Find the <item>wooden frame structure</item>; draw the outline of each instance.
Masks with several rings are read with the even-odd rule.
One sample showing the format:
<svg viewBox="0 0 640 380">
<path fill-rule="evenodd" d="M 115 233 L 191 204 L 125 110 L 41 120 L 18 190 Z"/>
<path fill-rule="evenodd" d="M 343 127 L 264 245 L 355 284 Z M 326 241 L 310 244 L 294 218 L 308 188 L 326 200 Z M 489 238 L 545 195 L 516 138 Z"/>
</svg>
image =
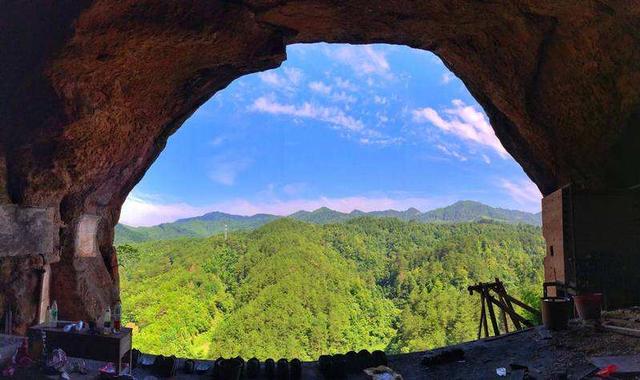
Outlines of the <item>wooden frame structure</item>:
<svg viewBox="0 0 640 380">
<path fill-rule="evenodd" d="M 493 331 L 495 336 L 501 335 L 499 324 L 496 315 L 494 305 L 499 309 L 501 320 L 505 333 L 509 333 L 509 324 L 507 316 L 511 319 L 512 324 L 516 330 L 521 330 L 527 327 L 534 327 L 533 323 L 517 313 L 514 308 L 514 304 L 536 315 L 540 315 L 539 311 L 519 300 L 507 294 L 506 290 L 502 282 L 497 277 L 493 283 L 481 283 L 468 287 L 469 294 L 471 295 L 475 292 L 479 293 L 481 298 L 481 309 L 480 320 L 478 330 L 478 340 L 482 337 L 483 330 L 485 337 L 490 337 L 487 315 L 491 321 Z M 492 293 L 495 293 L 495 297 Z"/>
</svg>

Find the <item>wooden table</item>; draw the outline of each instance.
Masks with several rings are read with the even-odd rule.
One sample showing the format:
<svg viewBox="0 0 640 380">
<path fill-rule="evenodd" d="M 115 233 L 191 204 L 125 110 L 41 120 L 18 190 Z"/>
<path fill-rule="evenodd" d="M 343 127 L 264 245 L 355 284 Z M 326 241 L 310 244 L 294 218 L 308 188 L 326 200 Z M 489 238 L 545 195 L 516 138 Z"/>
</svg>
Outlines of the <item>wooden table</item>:
<svg viewBox="0 0 640 380">
<path fill-rule="evenodd" d="M 49 326 L 45 324 L 36 325 L 29 328 L 28 334 L 30 339 L 31 344 L 37 344 L 42 342 L 42 332 L 46 332 L 46 344 L 48 352 L 54 349 L 59 348 L 63 350 L 67 356 L 72 357 L 83 358 L 114 363 L 119 374 L 122 370 L 123 359 L 124 357 L 131 368 L 132 332 L 131 328 L 122 328 L 120 332 L 107 335 L 89 333 L 88 329 L 78 332 L 74 330 L 67 332 L 63 331 L 64 322 L 58 322 L 57 326 Z"/>
</svg>

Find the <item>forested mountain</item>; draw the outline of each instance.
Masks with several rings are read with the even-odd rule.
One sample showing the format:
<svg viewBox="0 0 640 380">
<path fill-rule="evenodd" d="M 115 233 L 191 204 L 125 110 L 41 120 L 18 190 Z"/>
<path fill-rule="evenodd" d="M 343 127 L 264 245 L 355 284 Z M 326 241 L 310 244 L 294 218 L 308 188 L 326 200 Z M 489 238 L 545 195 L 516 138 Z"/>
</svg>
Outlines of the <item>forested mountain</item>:
<svg viewBox="0 0 640 380">
<path fill-rule="evenodd" d="M 367 212 L 356 210 L 350 213 L 344 213 L 323 207 L 311 212 L 307 211 L 299 211 L 287 217 L 315 224 L 339 223 L 362 216 L 391 217 L 406 221 L 414 220 L 424 222 L 437 222 L 454 223 L 487 220 L 499 221 L 507 223 L 524 223 L 538 226 L 542 223 L 540 213 L 534 214 L 521 211 L 496 208 L 474 201 L 459 201 L 449 206 L 422 213 L 413 207 L 403 211 L 391 210 Z M 152 240 L 164 240 L 182 237 L 206 237 L 223 231 L 226 224 L 229 231 L 251 230 L 282 217 L 268 214 L 259 214 L 251 216 L 240 216 L 217 212 L 212 212 L 202 216 L 184 219 L 151 227 L 132 227 L 120 224 L 116 225 L 116 244 L 147 241 Z"/>
<path fill-rule="evenodd" d="M 416 351 L 475 339 L 479 314 L 479 299 L 466 291 L 467 285 L 499 277 L 504 281 L 509 292 L 531 304 L 537 302 L 541 288 L 544 247 L 540 228 L 531 225 L 482 222 L 450 224 L 403 221 L 396 218 L 359 217 L 336 224 L 313 224 L 286 218 L 274 221 L 254 230 L 231 232 L 226 240 L 222 233 L 206 238 L 185 238 L 119 246 L 121 295 L 125 322 L 134 327 L 134 346 L 146 352 L 205 358 L 241 356 L 264 359 L 285 357 L 315 360 L 321 354 L 364 349 L 385 349 L 390 352 Z"/>
<path fill-rule="evenodd" d="M 424 222 L 453 222 L 487 220 L 499 221 L 507 223 L 522 223 L 541 226 L 541 213 L 535 214 L 517 210 L 511 210 L 499 208 L 495 208 L 475 201 L 459 201 L 452 205 L 442 208 L 435 209 L 418 216 L 417 219 Z"/>
<path fill-rule="evenodd" d="M 224 231 L 226 225 L 229 231 L 248 230 L 252 230 L 281 217 L 273 215 L 263 214 L 258 214 L 251 216 L 241 216 L 217 212 L 213 212 L 197 217 L 183 219 L 170 223 L 164 223 L 156 226 L 148 227 L 132 227 L 121 224 L 116 225 L 115 242 L 117 244 L 155 240 L 167 240 L 185 237 L 207 237 Z"/>
</svg>

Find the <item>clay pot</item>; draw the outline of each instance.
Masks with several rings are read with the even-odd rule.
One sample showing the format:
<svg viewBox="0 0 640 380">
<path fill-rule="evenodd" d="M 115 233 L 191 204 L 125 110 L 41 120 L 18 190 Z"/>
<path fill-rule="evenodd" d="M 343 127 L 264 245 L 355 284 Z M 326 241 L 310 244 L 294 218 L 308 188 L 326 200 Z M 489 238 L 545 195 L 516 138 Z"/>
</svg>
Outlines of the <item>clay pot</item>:
<svg viewBox="0 0 640 380">
<path fill-rule="evenodd" d="M 330 373 L 332 379 L 345 379 L 347 372 L 347 365 L 345 355 L 341 354 L 335 354 L 332 358 L 331 369 Z"/>
<path fill-rule="evenodd" d="M 368 350 L 364 349 L 358 352 L 358 360 L 360 369 L 362 370 L 373 366 L 373 362 L 372 355 Z"/>
<path fill-rule="evenodd" d="M 302 378 L 302 364 L 300 360 L 296 358 L 290 361 L 290 378 L 293 380 L 298 380 Z"/>
<path fill-rule="evenodd" d="M 585 293 L 587 294 L 578 295 L 574 296 L 574 303 L 579 316 L 583 320 L 599 320 L 601 312 L 603 300 L 603 296 L 602 293 Z"/>
<path fill-rule="evenodd" d="M 377 350 L 372 352 L 372 356 L 373 366 L 378 366 L 382 365 L 386 366 L 388 363 L 386 355 L 383 351 L 379 350 Z"/>
<path fill-rule="evenodd" d="M 255 357 L 250 359 L 247 362 L 247 366 L 246 370 L 247 374 L 247 377 L 251 379 L 256 378 L 259 376 L 260 372 L 260 361 L 256 358 Z"/>
<path fill-rule="evenodd" d="M 214 362 L 212 368 L 212 375 L 214 379 L 218 379 L 219 377 L 220 370 L 220 366 L 223 361 L 225 361 L 225 359 L 221 357 L 218 357 Z"/>
<path fill-rule="evenodd" d="M 542 315 L 543 325 L 550 330 L 563 330 L 567 328 L 569 318 L 571 299 L 564 297 L 548 297 L 546 298 L 542 298 Z"/>
<path fill-rule="evenodd" d="M 325 375 L 328 375 L 331 368 L 331 356 L 327 355 L 321 355 L 319 358 L 318 363 L 320 372 Z"/>
<path fill-rule="evenodd" d="M 345 357 L 347 366 L 347 370 L 350 372 L 354 372 L 359 370 L 358 357 L 356 352 L 354 351 L 350 351 L 345 354 Z"/>
<path fill-rule="evenodd" d="M 218 374 L 219 379 L 224 380 L 239 380 L 241 376 L 243 364 L 242 361 L 238 360 L 234 358 L 234 359 L 223 360 L 219 365 Z"/>
<path fill-rule="evenodd" d="M 288 380 L 289 378 L 289 364 L 287 359 L 282 358 L 277 361 L 276 366 L 276 378 L 279 380 Z"/>
<path fill-rule="evenodd" d="M 265 375 L 267 379 L 271 379 L 275 378 L 275 361 L 270 358 L 266 360 L 265 361 L 264 365 L 265 369 Z"/>
</svg>

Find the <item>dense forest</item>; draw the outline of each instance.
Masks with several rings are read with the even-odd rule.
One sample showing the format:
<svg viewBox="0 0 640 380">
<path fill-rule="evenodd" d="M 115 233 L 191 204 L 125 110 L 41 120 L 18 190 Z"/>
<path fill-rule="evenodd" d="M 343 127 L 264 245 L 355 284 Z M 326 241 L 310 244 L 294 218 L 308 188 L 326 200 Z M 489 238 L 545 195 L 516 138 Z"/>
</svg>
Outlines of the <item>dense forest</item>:
<svg viewBox="0 0 640 380">
<path fill-rule="evenodd" d="M 483 221 L 494 221 L 512 224 L 524 223 L 539 226 L 541 225 L 541 214 L 493 207 L 479 202 L 466 200 L 457 202 L 448 206 L 424 212 L 411 208 L 403 211 L 391 210 L 365 212 L 357 210 L 347 213 L 337 211 L 324 207 L 311 211 L 298 211 L 288 216 L 288 218 L 316 224 L 329 224 L 338 223 L 365 216 L 380 217 L 391 217 L 406 221 L 413 221 L 429 223 L 453 223 Z M 169 240 L 184 237 L 207 237 L 225 230 L 232 231 L 244 231 L 251 230 L 283 217 L 269 214 L 258 214 L 250 216 L 235 215 L 218 212 L 213 212 L 203 215 L 184 219 L 149 227 L 133 227 L 122 224 L 116 225 L 115 244 L 136 243 L 154 240 Z"/>
<path fill-rule="evenodd" d="M 284 357 L 314 360 L 321 354 L 364 349 L 384 349 L 390 352 L 410 352 L 476 339 L 480 300 L 466 292 L 467 285 L 500 277 L 509 292 L 531 304 L 535 304 L 541 288 L 544 247 L 540 227 L 522 224 L 507 224 L 487 221 L 452 224 L 431 223 L 365 216 L 334 224 L 317 225 L 288 218 L 272 221 L 252 231 L 240 231 L 203 238 L 186 238 L 120 245 L 118 249 L 121 271 L 121 292 L 124 322 L 134 327 L 134 346 L 146 352 L 201 358 L 240 356 L 264 359 Z"/>
</svg>

